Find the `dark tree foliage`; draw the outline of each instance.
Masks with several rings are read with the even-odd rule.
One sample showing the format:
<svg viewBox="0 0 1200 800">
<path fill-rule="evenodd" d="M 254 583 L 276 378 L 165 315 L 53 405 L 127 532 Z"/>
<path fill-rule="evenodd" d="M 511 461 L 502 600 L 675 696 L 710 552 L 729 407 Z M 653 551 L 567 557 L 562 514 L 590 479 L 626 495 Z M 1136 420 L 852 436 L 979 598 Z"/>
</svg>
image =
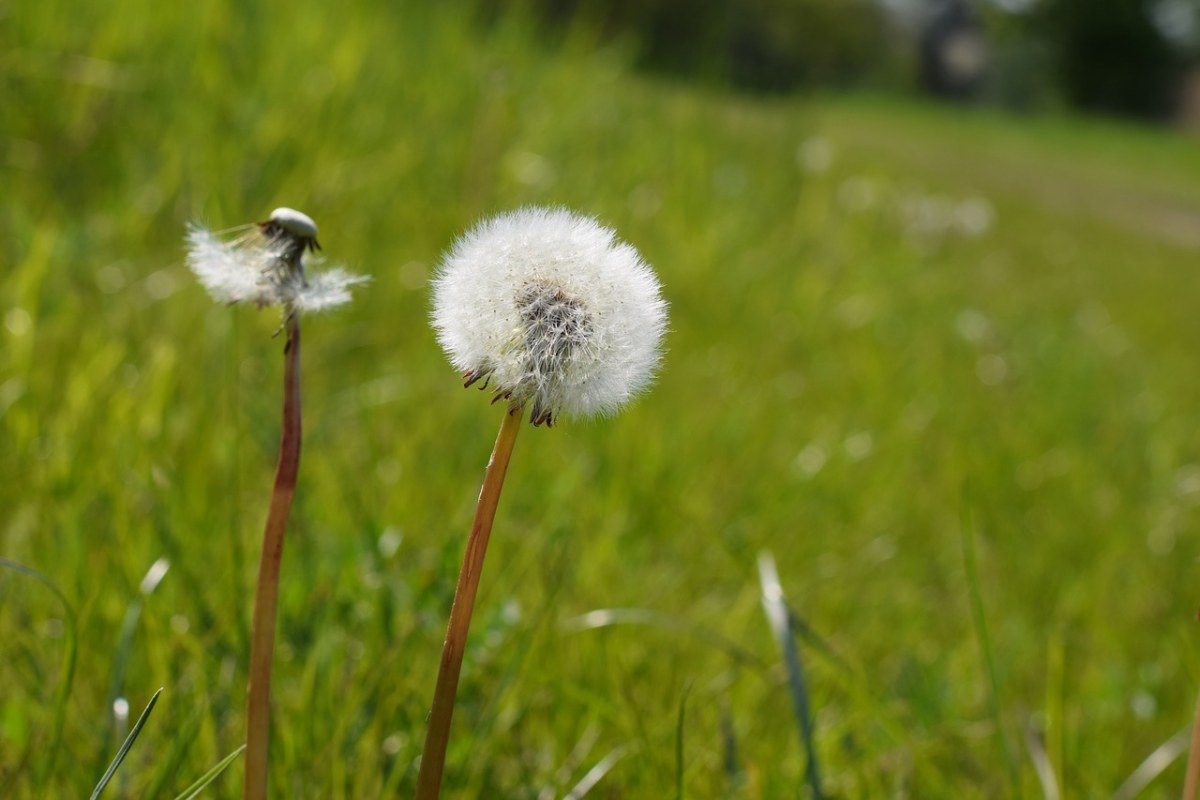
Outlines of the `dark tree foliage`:
<svg viewBox="0 0 1200 800">
<path fill-rule="evenodd" d="M 631 36 L 637 44 L 641 65 L 662 72 L 714 78 L 752 89 L 780 90 L 851 82 L 880 65 L 886 39 L 883 14 L 874 0 L 729 0 L 722 2 L 682 0 L 527 0 L 527 4 L 548 20 L 558 23 L 584 21 L 606 34 Z M 502 8 L 501 0 L 491 0 Z"/>
<path fill-rule="evenodd" d="M 730 76 L 736 84 L 767 89 L 786 89 L 800 86 L 843 85 L 861 78 L 872 69 L 885 63 L 885 31 L 882 16 L 875 4 L 858 0 L 744 0 L 731 4 L 738 12 L 730 25 L 725 47 Z"/>
<path fill-rule="evenodd" d="M 1171 112 L 1182 69 L 1181 61 L 1161 32 L 1153 25 L 1146 0 L 1046 0 L 1034 21 L 1050 46 L 1057 80 L 1068 101 L 1080 108 L 1098 112 L 1162 118 Z"/>
<path fill-rule="evenodd" d="M 973 99 L 979 91 L 987 62 L 987 49 L 980 20 L 968 0 L 938 0 L 932 9 L 917 42 L 919 79 L 922 89 L 935 96 L 960 101 Z"/>
</svg>

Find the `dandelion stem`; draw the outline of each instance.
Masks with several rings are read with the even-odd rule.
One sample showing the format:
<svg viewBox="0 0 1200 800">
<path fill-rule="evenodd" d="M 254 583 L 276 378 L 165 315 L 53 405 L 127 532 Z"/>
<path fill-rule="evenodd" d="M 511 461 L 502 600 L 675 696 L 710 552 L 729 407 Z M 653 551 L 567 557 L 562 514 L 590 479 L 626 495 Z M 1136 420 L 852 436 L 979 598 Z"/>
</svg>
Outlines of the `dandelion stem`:
<svg viewBox="0 0 1200 800">
<path fill-rule="evenodd" d="M 1200 698 L 1198 698 L 1185 779 L 1185 786 L 1183 794 L 1184 800 L 1200 800 Z"/>
<path fill-rule="evenodd" d="M 428 729 L 419 771 L 416 795 L 417 800 L 435 800 L 439 795 L 455 699 L 469 627 L 491 529 L 511 454 L 522 419 L 520 408 L 510 408 L 505 415 L 485 474 L 454 597 L 438 675 Z"/>
<path fill-rule="evenodd" d="M 265 526 L 263 545 L 257 583 L 252 631 L 247 708 L 247 737 L 244 800 L 263 800 L 267 797 L 268 767 L 270 682 L 275 631 L 280 567 L 286 526 L 297 480 L 301 446 L 300 378 L 299 374 L 300 334 L 298 317 L 292 314 L 286 323 L 284 390 L 280 452 L 270 507 Z"/>
</svg>

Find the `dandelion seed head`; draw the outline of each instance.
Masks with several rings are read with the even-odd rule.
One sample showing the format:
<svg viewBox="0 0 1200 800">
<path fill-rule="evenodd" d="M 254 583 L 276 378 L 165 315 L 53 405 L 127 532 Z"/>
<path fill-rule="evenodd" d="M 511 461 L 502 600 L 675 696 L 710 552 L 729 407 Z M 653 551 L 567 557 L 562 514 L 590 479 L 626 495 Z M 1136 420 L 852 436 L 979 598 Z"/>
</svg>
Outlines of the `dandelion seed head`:
<svg viewBox="0 0 1200 800">
<path fill-rule="evenodd" d="M 259 306 L 280 305 L 287 313 L 324 311 L 349 302 L 351 287 L 370 281 L 368 277 L 353 275 L 340 268 L 314 274 L 306 274 L 305 253 L 319 250 L 316 224 L 307 214 L 282 206 L 274 210 L 266 222 L 237 227 L 230 236 L 223 237 L 197 225 L 190 225 L 187 234 L 187 260 L 189 266 L 212 297 L 219 302 L 231 304 L 250 300 Z"/>
<path fill-rule="evenodd" d="M 463 372 L 468 386 L 478 381 L 515 406 L 529 405 L 533 424 L 552 424 L 562 413 L 575 417 L 612 413 L 650 383 L 659 362 L 667 308 L 656 276 L 634 248 L 617 240 L 615 233 L 595 220 L 563 209 L 526 208 L 485 220 L 459 239 L 443 258 L 434 281 L 433 326 L 452 364 Z"/>
</svg>

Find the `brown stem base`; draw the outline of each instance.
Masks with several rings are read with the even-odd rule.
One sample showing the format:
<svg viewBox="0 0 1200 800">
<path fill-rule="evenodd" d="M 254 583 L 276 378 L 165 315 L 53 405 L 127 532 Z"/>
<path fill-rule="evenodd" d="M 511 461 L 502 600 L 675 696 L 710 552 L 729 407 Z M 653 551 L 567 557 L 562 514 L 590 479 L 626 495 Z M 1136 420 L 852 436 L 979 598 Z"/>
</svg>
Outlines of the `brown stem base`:
<svg viewBox="0 0 1200 800">
<path fill-rule="evenodd" d="M 469 626 L 476 597 L 485 554 L 500 494 L 515 441 L 522 420 L 520 408 L 508 410 L 502 423 L 484 478 L 451 610 L 419 772 L 416 794 L 417 800 L 435 800 L 439 795 L 453 711 Z"/>
<path fill-rule="evenodd" d="M 1185 778 L 1185 785 L 1183 795 L 1184 800 L 1200 800 L 1200 698 L 1198 698 L 1195 715 Z"/>
<path fill-rule="evenodd" d="M 251 643 L 247 711 L 246 761 L 244 785 L 244 800 L 265 800 L 267 795 L 270 698 L 270 684 L 275 633 L 280 568 L 286 525 L 297 481 L 301 444 L 300 378 L 299 374 L 300 334 L 298 318 L 293 314 L 286 323 L 284 388 L 280 453 L 269 511 L 266 522 L 256 592 Z"/>
</svg>

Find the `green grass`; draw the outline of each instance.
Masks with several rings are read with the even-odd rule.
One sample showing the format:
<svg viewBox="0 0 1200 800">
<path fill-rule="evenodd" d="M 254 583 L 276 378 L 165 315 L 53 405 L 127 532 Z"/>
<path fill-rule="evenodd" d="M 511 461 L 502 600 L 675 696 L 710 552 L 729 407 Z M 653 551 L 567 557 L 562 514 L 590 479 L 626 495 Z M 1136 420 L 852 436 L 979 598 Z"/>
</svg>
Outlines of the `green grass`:
<svg viewBox="0 0 1200 800">
<path fill-rule="evenodd" d="M 823 785 L 832 796 L 1001 797 L 1013 791 L 1006 741 L 1025 796 L 1041 793 L 1025 743 L 1033 727 L 1070 797 L 1107 795 L 1190 718 L 1200 670 L 1195 617 L 1200 508 L 1199 244 L 1200 164 L 1192 143 L 1172 134 L 1069 119 L 1031 121 L 872 99 L 754 100 L 647 81 L 626 70 L 622 48 L 538 38 L 516 17 L 481 27 L 463 13 L 418 3 L 335 13 L 323 4 L 45 3 L 9 10 L 0 42 L 0 556 L 43 572 L 76 611 L 27 574 L 0 569 L 0 794 L 17 798 L 86 796 L 129 731 L 112 716 L 114 690 L 136 710 L 162 685 L 161 700 L 105 796 L 175 796 L 241 745 L 252 583 L 276 451 L 282 362 L 274 315 L 212 305 L 181 264 L 184 223 L 234 226 L 290 204 L 315 217 L 328 258 L 376 277 L 348 310 L 304 324 L 305 453 L 284 561 L 274 699 L 272 783 L 279 796 L 349 798 L 411 793 L 450 597 L 499 410 L 460 388 L 427 327 L 427 278 L 441 251 L 480 215 L 529 203 L 564 203 L 610 222 L 658 268 L 673 314 L 660 383 L 619 418 L 522 433 L 499 512 L 460 690 L 446 783 L 448 797 L 562 797 L 592 772 L 595 797 L 661 797 L 677 791 L 679 752 L 686 797 L 796 797 L 806 765 L 782 663 L 760 604 L 756 557 L 773 553 L 789 603 L 814 634 L 802 646 Z M 638 608 L 655 624 L 578 629 L 570 620 L 599 608 Z M 979 236 L 939 226 L 944 208 L 992 209 L 992 224 Z M 78 652 L 57 754 L 53 742 L 73 630 Z M 210 796 L 236 796 L 240 759 L 209 788 Z M 1175 763 L 1148 793 L 1176 797 L 1183 767 Z M 817 140 L 833 154 L 825 172 L 799 167 Z M 159 557 L 171 567 L 152 594 L 138 586 Z"/>
</svg>

